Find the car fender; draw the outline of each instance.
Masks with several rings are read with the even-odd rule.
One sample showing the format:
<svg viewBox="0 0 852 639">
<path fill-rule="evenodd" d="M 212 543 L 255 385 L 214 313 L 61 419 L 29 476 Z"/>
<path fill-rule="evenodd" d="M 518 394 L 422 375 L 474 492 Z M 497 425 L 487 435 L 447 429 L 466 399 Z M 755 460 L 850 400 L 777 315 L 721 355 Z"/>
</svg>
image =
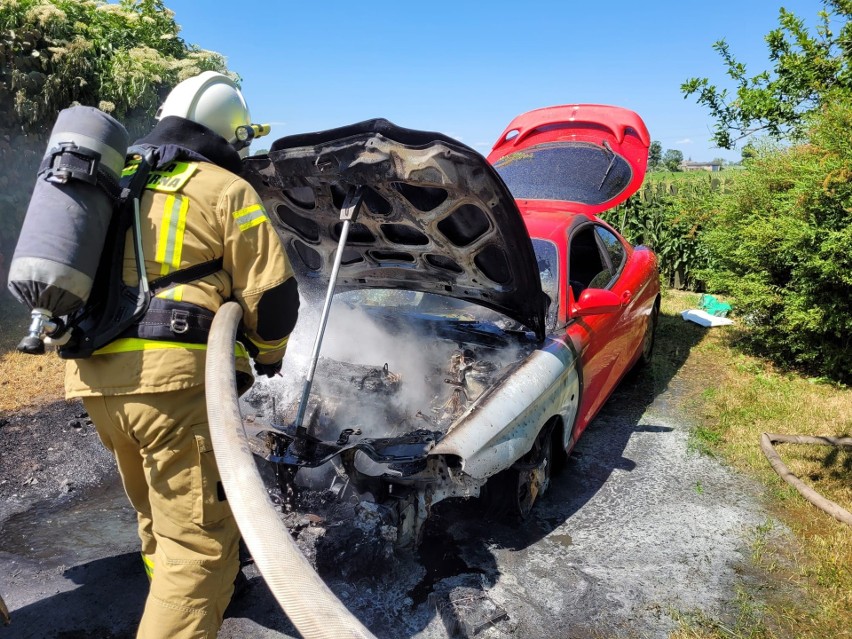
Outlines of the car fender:
<svg viewBox="0 0 852 639">
<path fill-rule="evenodd" d="M 530 450 L 541 429 L 557 414 L 564 422 L 563 447 L 567 449 L 573 444 L 571 437 L 579 400 L 580 386 L 577 356 L 570 344 L 559 338 L 548 338 L 541 347 L 532 352 L 518 367 L 475 402 L 451 427 L 445 437 L 433 448 L 430 455 L 450 455 L 459 457 L 462 471 L 475 478 L 483 479 L 509 467 Z"/>
</svg>

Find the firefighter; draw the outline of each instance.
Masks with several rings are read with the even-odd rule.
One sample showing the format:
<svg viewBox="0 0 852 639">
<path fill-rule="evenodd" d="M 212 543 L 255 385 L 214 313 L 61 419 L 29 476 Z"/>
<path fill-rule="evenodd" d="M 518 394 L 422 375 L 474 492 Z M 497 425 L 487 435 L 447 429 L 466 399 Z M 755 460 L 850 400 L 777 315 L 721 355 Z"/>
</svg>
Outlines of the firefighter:
<svg viewBox="0 0 852 639">
<path fill-rule="evenodd" d="M 114 454 L 125 491 L 137 513 L 144 565 L 151 582 L 137 637 L 146 638 L 216 637 L 239 569 L 238 550 L 239 532 L 224 493 L 211 445 L 205 402 L 204 371 L 207 332 L 212 314 L 227 300 L 236 300 L 242 307 L 245 339 L 234 346 L 243 391 L 251 381 L 250 350 L 256 373 L 270 377 L 279 373 L 289 334 L 295 325 L 299 302 L 294 274 L 257 192 L 238 175 L 253 132 L 264 130 L 251 122 L 247 105 L 237 85 L 226 75 L 206 72 L 177 84 L 158 111 L 156 127 L 135 145 L 156 148 L 159 158 L 141 199 L 141 240 L 148 279 L 153 280 L 188 267 L 206 264 L 208 275 L 159 291 L 142 321 L 87 359 L 69 360 L 65 378 L 67 398 L 80 397 L 106 447 Z M 123 278 L 130 285 L 137 280 L 129 233 Z"/>
</svg>

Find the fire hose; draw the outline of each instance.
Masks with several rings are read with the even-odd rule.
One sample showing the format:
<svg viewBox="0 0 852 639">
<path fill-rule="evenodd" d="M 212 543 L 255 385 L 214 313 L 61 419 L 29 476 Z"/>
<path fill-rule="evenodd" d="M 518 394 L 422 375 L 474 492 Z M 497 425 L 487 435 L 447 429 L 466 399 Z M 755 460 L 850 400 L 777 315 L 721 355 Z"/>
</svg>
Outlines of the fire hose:
<svg viewBox="0 0 852 639">
<path fill-rule="evenodd" d="M 795 488 L 805 499 L 842 523 L 852 526 L 852 513 L 842 507 L 836 503 L 822 496 L 796 477 L 787 467 L 774 449 L 773 443 L 787 443 L 821 445 L 829 445 L 839 447 L 852 447 L 852 438 L 819 437 L 763 433 L 760 442 L 761 448 L 776 473 L 786 482 Z"/>
<path fill-rule="evenodd" d="M 344 638 L 375 639 L 373 634 L 349 611 L 323 581 L 297 546 L 268 495 L 249 446 L 239 407 L 235 379 L 234 341 L 238 325 L 242 317 L 242 309 L 236 302 L 228 302 L 220 308 L 213 321 L 209 338 L 206 365 L 206 389 L 208 417 L 215 456 L 228 500 L 244 540 L 272 593 L 299 633 L 306 639 Z"/>
<path fill-rule="evenodd" d="M 1 596 L 0 597 L 0 622 L 7 626 L 10 622 L 10 617 L 8 609 L 6 605 Z"/>
</svg>

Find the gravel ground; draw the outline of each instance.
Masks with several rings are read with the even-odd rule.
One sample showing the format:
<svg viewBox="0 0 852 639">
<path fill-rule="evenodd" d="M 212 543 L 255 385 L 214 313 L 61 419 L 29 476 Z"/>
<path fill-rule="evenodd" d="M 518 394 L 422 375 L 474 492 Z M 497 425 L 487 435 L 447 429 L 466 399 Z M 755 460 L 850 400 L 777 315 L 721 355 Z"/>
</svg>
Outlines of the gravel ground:
<svg viewBox="0 0 852 639">
<path fill-rule="evenodd" d="M 379 638 L 442 639 L 455 636 L 595 639 L 603 637 L 664 638 L 676 625 L 675 615 L 700 611 L 721 620 L 733 614 L 738 572 L 748 563 L 750 535 L 769 518 L 759 505 L 759 489 L 710 458 L 689 451 L 687 428 L 673 410 L 679 394 L 677 378 L 655 397 L 648 379 L 623 385 L 582 438 L 574 454 L 528 522 L 520 527 L 484 521 L 474 508 L 449 506 L 437 512 L 419 553 L 390 551 L 352 533 L 366 513 L 349 509 L 335 522 L 297 516 L 293 531 L 333 590 Z M 114 465 L 77 403 L 56 402 L 34 412 L 0 415 L 0 588 L 12 614 L 12 625 L 0 628 L 0 637 L 81 639 L 133 637 L 148 586 L 138 560 L 133 516 L 117 483 Z M 223 639 L 297 636 L 251 563 L 243 568 L 250 586 L 231 606 L 220 635 Z"/>
<path fill-rule="evenodd" d="M 73 502 L 76 498 L 88 495 L 116 475 L 112 456 L 101 446 L 94 427 L 78 401 L 56 401 L 40 408 L 10 414 L 0 411 L 0 523 L 16 513 L 25 511 L 40 503 L 50 503 L 54 508 Z"/>
</svg>

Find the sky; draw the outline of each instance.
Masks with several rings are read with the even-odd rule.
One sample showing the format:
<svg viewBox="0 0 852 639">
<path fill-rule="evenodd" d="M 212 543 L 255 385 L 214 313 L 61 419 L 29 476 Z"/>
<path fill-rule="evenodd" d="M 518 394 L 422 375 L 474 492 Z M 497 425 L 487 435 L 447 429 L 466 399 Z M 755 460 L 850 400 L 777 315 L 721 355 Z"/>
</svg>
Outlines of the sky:
<svg viewBox="0 0 852 639">
<path fill-rule="evenodd" d="M 381 116 L 403 127 L 443 132 L 486 154 L 513 117 L 538 107 L 578 103 L 612 104 L 637 111 L 663 149 L 682 150 L 685 159 L 739 161 L 741 152 L 714 148 L 711 139 L 713 121 L 706 109 L 681 93 L 680 85 L 690 77 L 708 77 L 715 85 L 730 86 L 721 59 L 711 45 L 723 38 L 751 75 L 770 68 L 764 36 L 777 25 L 781 5 L 814 26 L 822 6 L 821 0 L 655 0 L 559 1 L 387 0 L 256 0 L 242 4 L 227 0 L 164 0 L 173 11 L 184 41 L 225 55 L 229 69 L 239 74 L 254 122 L 273 124 L 270 142 L 259 140 L 253 145 L 262 149 L 281 136 L 326 129 Z"/>
</svg>

